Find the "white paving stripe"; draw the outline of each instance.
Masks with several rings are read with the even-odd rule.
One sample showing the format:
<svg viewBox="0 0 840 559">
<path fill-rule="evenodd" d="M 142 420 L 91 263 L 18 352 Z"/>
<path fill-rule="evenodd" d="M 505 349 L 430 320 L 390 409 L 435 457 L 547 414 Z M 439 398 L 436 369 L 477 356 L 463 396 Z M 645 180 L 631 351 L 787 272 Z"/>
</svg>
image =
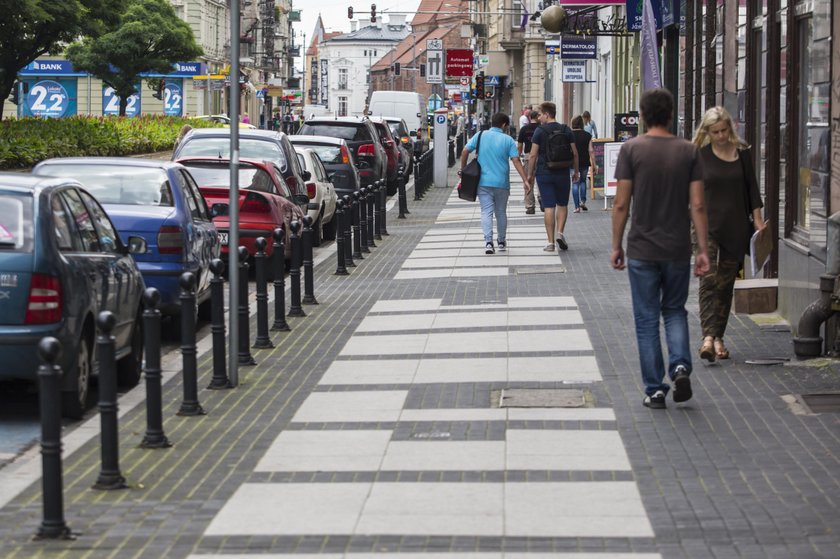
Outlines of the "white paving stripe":
<svg viewBox="0 0 840 559">
<path fill-rule="evenodd" d="M 394 422 L 398 420 L 407 396 L 408 391 L 383 391 L 328 392 L 313 392 L 304 401 L 291 420 L 296 423 L 321 422 Z"/>
<path fill-rule="evenodd" d="M 544 330 L 442 333 L 394 335 L 353 336 L 339 353 L 343 356 L 424 354 L 449 353 L 470 353 L 474 354 L 489 353 L 528 352 L 591 351 L 592 346 L 586 331 L 581 329 L 571 329 L 555 330 Z"/>
<path fill-rule="evenodd" d="M 508 256 L 503 253 L 497 253 L 493 255 L 481 255 L 482 250 L 479 246 L 475 251 L 480 255 L 442 258 L 419 258 L 405 261 L 402 269 L 433 268 L 447 268 L 495 266 L 556 266 L 562 264 L 562 260 L 554 253 L 546 253 L 541 251 L 537 254 L 526 256 Z"/>
<path fill-rule="evenodd" d="M 257 484 L 246 483 L 239 488 L 211 522 L 205 534 L 211 536 L 252 535 L 403 535 L 577 537 L 654 537 L 653 532 L 634 482 L 602 482 L 518 483 L 390 483 L 386 482 Z"/>
<path fill-rule="evenodd" d="M 356 332 L 380 332 L 406 330 L 472 328 L 489 327 L 518 326 L 583 325 L 582 315 L 576 310 L 528 310 L 526 311 L 497 311 L 434 313 L 403 315 L 377 315 L 365 317 L 357 328 Z"/>
<path fill-rule="evenodd" d="M 371 309 L 370 313 L 420 311 L 433 310 L 479 310 L 489 308 L 535 308 L 578 307 L 574 297 L 568 296 L 559 296 L 555 297 L 509 297 L 506 303 L 493 302 L 474 305 L 443 305 L 443 300 L 431 298 L 427 299 L 393 300 L 384 299 L 376 302 Z"/>
<path fill-rule="evenodd" d="M 437 359 L 433 358 L 409 359 L 338 360 L 333 362 L 320 380 L 321 385 L 428 384 L 449 383 L 504 382 L 563 382 L 568 383 L 602 381 L 595 356 L 548 356 L 544 357 L 480 357 Z"/>
<path fill-rule="evenodd" d="M 328 553 L 314 555 L 310 553 L 292 554 L 224 554 L 202 555 L 195 554 L 189 555 L 187 559 L 339 559 L 390 559 L 396 557 L 403 557 L 407 559 L 662 559 L 662 555 L 647 553 L 636 553 L 560 552 L 555 553 L 523 552 L 436 552 L 417 553 L 412 551 L 401 553 L 392 551 L 385 553 Z"/>
<path fill-rule="evenodd" d="M 615 431 L 581 430 L 528 430 L 508 429 L 505 434 L 505 440 L 465 441 L 435 440 L 391 440 L 393 432 L 389 430 L 366 430 L 284 431 L 272 444 L 258 465 L 256 471 L 281 472 L 333 471 L 484 471 L 520 470 L 525 471 L 630 471 L 631 467 L 619 435 Z"/>
<path fill-rule="evenodd" d="M 464 277 L 478 277 L 501 276 L 506 276 L 510 274 L 509 268 L 505 267 L 489 267 L 487 268 L 448 268 L 430 269 L 408 270 L 400 270 L 393 278 L 397 280 L 406 279 L 453 278 Z"/>
</svg>

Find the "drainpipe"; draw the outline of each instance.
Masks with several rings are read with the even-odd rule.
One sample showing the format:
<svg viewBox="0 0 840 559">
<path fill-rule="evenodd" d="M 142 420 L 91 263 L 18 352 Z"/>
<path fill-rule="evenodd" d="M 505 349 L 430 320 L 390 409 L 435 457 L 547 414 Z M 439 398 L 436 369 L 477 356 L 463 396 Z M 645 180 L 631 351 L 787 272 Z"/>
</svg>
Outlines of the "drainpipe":
<svg viewBox="0 0 840 559">
<path fill-rule="evenodd" d="M 820 297 L 809 305 L 800 318 L 797 333 L 793 340 L 795 354 L 800 358 L 806 359 L 820 356 L 823 352 L 823 339 L 820 335 L 822 324 L 837 312 L 832 307 L 836 279 L 840 272 L 840 211 L 827 218 L 827 253 L 826 272 L 820 276 Z"/>
</svg>

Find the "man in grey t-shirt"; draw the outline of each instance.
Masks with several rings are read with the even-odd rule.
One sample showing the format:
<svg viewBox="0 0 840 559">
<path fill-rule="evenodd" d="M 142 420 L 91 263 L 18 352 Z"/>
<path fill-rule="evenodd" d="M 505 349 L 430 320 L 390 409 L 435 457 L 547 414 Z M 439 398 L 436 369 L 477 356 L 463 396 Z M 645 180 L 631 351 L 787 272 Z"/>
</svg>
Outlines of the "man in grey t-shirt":
<svg viewBox="0 0 840 559">
<path fill-rule="evenodd" d="M 664 380 L 666 371 L 674 384 L 674 402 L 684 402 L 692 397 L 690 376 L 692 369 L 688 335 L 686 303 L 691 272 L 690 222 L 694 224 L 697 236 L 698 251 L 695 258 L 694 275 L 701 276 L 710 270 L 707 249 L 707 219 L 705 207 L 702 162 L 694 145 L 671 134 L 669 128 L 673 114 L 673 96 L 665 88 L 644 92 L 640 101 L 640 113 L 648 129 L 646 134 L 625 142 L 619 154 L 615 174 L 618 184 L 614 203 L 611 265 L 618 270 L 625 269 L 625 256 L 622 241 L 632 200 L 631 228 L 628 235 L 627 266 L 629 276 L 642 378 L 645 388 L 644 406 L 664 410 L 669 386 Z M 664 365 L 659 334 L 660 315 L 664 321 L 669 360 L 667 372 Z"/>
</svg>

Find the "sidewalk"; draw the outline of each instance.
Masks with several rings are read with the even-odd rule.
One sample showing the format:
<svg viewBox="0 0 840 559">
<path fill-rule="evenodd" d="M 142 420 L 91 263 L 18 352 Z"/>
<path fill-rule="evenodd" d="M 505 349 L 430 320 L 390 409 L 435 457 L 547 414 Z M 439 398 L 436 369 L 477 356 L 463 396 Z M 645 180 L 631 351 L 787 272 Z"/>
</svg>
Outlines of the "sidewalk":
<svg viewBox="0 0 840 559">
<path fill-rule="evenodd" d="M 793 414 L 782 396 L 839 389 L 838 367 L 829 361 L 823 367 L 747 365 L 744 360 L 792 355 L 789 333 L 763 330 L 747 317 L 733 315 L 726 338 L 734 359 L 708 366 L 695 360 L 694 399 L 665 411 L 643 408 L 627 275 L 609 268 L 610 215 L 592 201 L 589 212 L 569 215 L 567 253 L 544 253 L 545 236 L 541 214 L 525 216 L 517 180 L 513 180 L 507 252 L 484 256 L 477 204 L 459 201 L 450 189 L 431 189 L 423 202 L 410 202 L 408 220 L 388 214 L 388 236 L 346 277 L 333 277 L 334 257 L 317 266 L 316 306 L 305 306 L 306 318 L 289 318 L 292 333 L 273 333 L 274 350 L 252 350 L 258 366 L 240 369 L 240 388 L 209 392 L 210 354 L 200 355 L 199 398 L 208 416 L 177 418 L 182 388 L 177 377 L 164 387 L 164 429 L 175 447 L 161 450 L 137 449 L 146 427 L 143 406 L 129 412 L 120 422 L 121 469 L 132 488 L 114 493 L 90 490 L 99 472 L 98 438 L 64 458 L 65 521 L 79 537 L 74 541 L 31 542 L 41 519 L 40 484 L 32 485 L 0 510 L 0 557 L 126 558 L 387 557 L 474 559 L 752 557 L 840 557 L 838 416 Z M 695 281 L 689 305 L 692 339 L 700 340 Z"/>
</svg>

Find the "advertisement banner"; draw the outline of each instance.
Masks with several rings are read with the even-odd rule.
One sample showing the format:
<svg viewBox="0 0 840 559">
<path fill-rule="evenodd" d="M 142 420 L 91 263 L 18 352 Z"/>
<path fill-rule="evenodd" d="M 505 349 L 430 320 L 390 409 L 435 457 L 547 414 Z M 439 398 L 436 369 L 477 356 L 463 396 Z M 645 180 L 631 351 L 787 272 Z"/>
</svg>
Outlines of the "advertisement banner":
<svg viewBox="0 0 840 559">
<path fill-rule="evenodd" d="M 328 107 L 329 97 L 328 99 L 329 91 L 329 84 L 328 63 L 328 59 L 321 59 L 320 64 L 320 72 L 321 76 L 320 85 L 320 104 Z"/>
<path fill-rule="evenodd" d="M 622 142 L 638 135 L 639 119 L 639 113 L 635 111 L 632 112 L 615 114 L 614 125 L 615 134 L 614 135 L 617 142 Z"/>
<path fill-rule="evenodd" d="M 448 49 L 446 52 L 446 67 L 445 69 L 447 77 L 457 77 L 466 76 L 471 77 L 473 74 L 473 51 L 470 49 Z"/>
<path fill-rule="evenodd" d="M 311 103 L 313 104 L 317 103 L 318 97 L 318 88 L 319 80 L 318 65 L 318 61 L 314 56 L 311 61 L 310 76 L 310 88 L 309 95 Z"/>
<path fill-rule="evenodd" d="M 25 98 L 23 109 L 23 116 L 32 116 L 46 118 L 57 118 L 76 115 L 77 109 L 77 81 L 75 77 L 71 79 L 43 80 L 28 80 L 29 92 Z"/>
<path fill-rule="evenodd" d="M 165 84 L 164 95 L 164 114 L 168 116 L 182 116 L 183 112 L 183 89 L 180 80 L 167 80 Z"/>
<path fill-rule="evenodd" d="M 115 93 L 114 89 L 108 86 L 103 85 L 102 101 L 103 115 L 110 116 L 119 116 L 119 109 L 120 99 Z M 140 114 L 141 110 L 141 102 L 140 98 L 139 87 L 135 85 L 135 94 L 128 97 L 125 116 L 130 117 L 134 117 Z"/>
<path fill-rule="evenodd" d="M 618 181 L 615 177 L 618 156 L 623 143 L 615 142 L 613 143 L 607 143 L 603 144 L 604 154 L 603 158 L 604 176 L 604 197 L 615 197 L 617 190 L 617 185 Z"/>
<path fill-rule="evenodd" d="M 643 7 L 643 27 L 641 33 L 641 61 L 640 59 L 641 71 L 642 91 L 660 88 L 662 84 L 659 62 L 659 53 L 657 45 L 656 28 L 651 6 L 651 0 L 644 0 Z"/>
</svg>

